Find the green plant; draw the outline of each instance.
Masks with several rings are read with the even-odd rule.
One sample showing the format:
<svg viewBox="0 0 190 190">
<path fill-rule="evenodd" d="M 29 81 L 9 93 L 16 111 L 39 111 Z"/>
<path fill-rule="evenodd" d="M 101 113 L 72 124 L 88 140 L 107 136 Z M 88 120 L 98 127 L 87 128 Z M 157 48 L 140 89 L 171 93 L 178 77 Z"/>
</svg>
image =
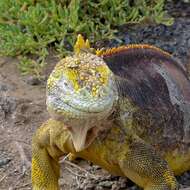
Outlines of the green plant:
<svg viewBox="0 0 190 190">
<path fill-rule="evenodd" d="M 21 56 L 19 59 L 20 61 L 19 68 L 23 74 L 27 74 L 29 73 L 36 76 L 36 77 L 40 79 L 41 77 L 42 79 L 41 72 L 42 70 L 45 62 L 43 61 L 40 62 L 36 61 L 35 60 L 25 56 Z"/>
<path fill-rule="evenodd" d="M 171 24 L 172 20 L 171 18 L 167 18 L 165 11 L 163 11 L 164 0 L 155 1 L 145 0 L 98 0 L 94 1 L 76 0 L 4 0 L 0 2 L 0 55 L 6 55 L 15 56 L 20 55 L 24 56 L 24 63 L 22 57 L 20 68 L 25 73 L 31 72 L 30 66 L 35 62 L 34 66 L 35 68 L 39 64 L 44 65 L 46 56 L 48 55 L 48 48 L 53 47 L 56 53 L 64 57 L 71 49 L 76 39 L 77 34 L 80 33 L 85 34 L 92 42 L 104 38 L 110 39 L 115 37 L 114 35 L 117 30 L 117 26 L 120 25 L 131 22 L 139 22 L 148 19 L 157 23 Z M 28 55 L 32 56 L 28 59 Z M 30 60 L 33 56 L 33 61 Z"/>
</svg>

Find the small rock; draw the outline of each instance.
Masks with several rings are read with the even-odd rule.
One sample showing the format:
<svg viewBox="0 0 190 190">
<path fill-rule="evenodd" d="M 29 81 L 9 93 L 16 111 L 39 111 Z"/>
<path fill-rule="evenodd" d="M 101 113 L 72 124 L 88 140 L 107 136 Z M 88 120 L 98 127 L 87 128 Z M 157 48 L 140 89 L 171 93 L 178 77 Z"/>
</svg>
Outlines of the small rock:
<svg viewBox="0 0 190 190">
<path fill-rule="evenodd" d="M 94 184 L 88 184 L 84 186 L 83 189 L 86 190 L 94 190 Z"/>
<path fill-rule="evenodd" d="M 7 118 L 7 116 L 12 114 L 16 108 L 16 104 L 17 105 L 16 99 L 13 98 L 8 96 L 0 96 L 0 120 L 2 120 L 2 121 Z"/>
<path fill-rule="evenodd" d="M 0 167 L 1 167 L 8 164 L 11 160 L 10 158 L 6 158 L 4 159 L 0 159 Z"/>
<path fill-rule="evenodd" d="M 101 168 L 101 167 L 96 165 L 93 165 L 93 169 L 96 170 L 102 169 Z"/>
<path fill-rule="evenodd" d="M 103 190 L 105 189 L 101 186 L 97 186 L 96 185 L 95 190 Z"/>
<path fill-rule="evenodd" d="M 190 172 L 186 172 L 182 175 L 177 177 L 179 183 L 183 185 L 187 185 L 190 186 Z"/>
<path fill-rule="evenodd" d="M 118 182 L 120 187 L 123 188 L 127 187 L 126 186 L 127 180 L 128 179 L 120 177 Z"/>
<path fill-rule="evenodd" d="M 0 92 L 3 91 L 7 91 L 8 90 L 8 86 L 4 84 L 0 83 Z"/>
<path fill-rule="evenodd" d="M 103 181 L 98 184 L 103 187 L 111 188 L 113 183 L 112 181 Z"/>
<path fill-rule="evenodd" d="M 120 188 L 117 184 L 113 184 L 111 190 L 120 190 Z"/>
<path fill-rule="evenodd" d="M 41 84 L 41 80 L 36 77 L 32 76 L 31 76 L 29 77 L 28 77 L 26 81 L 28 83 L 26 84 L 33 85 L 37 85 Z"/>
<path fill-rule="evenodd" d="M 140 190 L 140 188 L 134 185 L 134 186 L 127 188 L 129 190 Z"/>
</svg>

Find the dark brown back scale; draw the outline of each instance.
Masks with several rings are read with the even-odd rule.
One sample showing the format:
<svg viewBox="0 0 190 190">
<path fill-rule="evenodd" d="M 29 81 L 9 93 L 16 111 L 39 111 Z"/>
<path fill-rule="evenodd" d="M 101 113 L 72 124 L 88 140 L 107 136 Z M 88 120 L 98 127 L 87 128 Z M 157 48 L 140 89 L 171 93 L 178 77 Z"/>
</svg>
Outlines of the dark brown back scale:
<svg viewBox="0 0 190 190">
<path fill-rule="evenodd" d="M 118 88 L 119 96 L 122 99 L 129 99 L 133 105 L 137 107 L 137 111 L 133 112 L 133 126 L 135 126 L 135 131 L 137 135 L 155 147 L 161 152 L 170 152 L 176 149 L 184 154 L 190 146 L 190 82 L 184 69 L 171 55 L 157 48 L 147 45 L 130 45 L 112 49 L 102 53 L 101 55 L 108 66 L 116 76 L 116 80 Z"/>
</svg>

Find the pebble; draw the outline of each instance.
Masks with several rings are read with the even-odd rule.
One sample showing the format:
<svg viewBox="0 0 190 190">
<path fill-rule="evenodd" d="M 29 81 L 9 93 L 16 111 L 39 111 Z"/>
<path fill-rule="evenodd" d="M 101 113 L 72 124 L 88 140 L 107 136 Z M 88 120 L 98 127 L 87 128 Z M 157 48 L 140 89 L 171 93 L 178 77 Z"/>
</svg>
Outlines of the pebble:
<svg viewBox="0 0 190 190">
<path fill-rule="evenodd" d="M 34 86 L 35 85 L 40 85 L 41 84 L 41 80 L 34 76 L 29 76 L 26 80 L 27 84 Z"/>
<path fill-rule="evenodd" d="M 3 95 L 0 94 L 0 123 L 2 120 L 3 122 L 5 118 L 6 120 L 7 115 L 8 115 L 12 114 L 15 109 L 16 109 L 17 103 L 15 99 L 11 97 Z"/>
<path fill-rule="evenodd" d="M 8 164 L 11 160 L 10 158 L 6 158 L 4 159 L 0 159 L 0 167 L 1 167 Z"/>
<path fill-rule="evenodd" d="M 110 41 L 103 40 L 101 43 L 99 42 L 95 44 L 95 48 L 100 48 L 104 47 L 106 49 L 116 46 L 115 47 L 122 45 L 131 44 L 137 44 L 142 43 L 154 45 L 170 53 L 175 57 L 181 61 L 184 65 L 187 63 L 187 57 L 190 51 L 190 2 L 189 5 L 189 17 L 176 17 L 172 26 L 166 26 L 162 24 L 156 25 L 135 25 L 123 26 L 123 29 L 120 30 L 117 35 L 118 41 L 114 40 L 110 40 Z"/>
</svg>

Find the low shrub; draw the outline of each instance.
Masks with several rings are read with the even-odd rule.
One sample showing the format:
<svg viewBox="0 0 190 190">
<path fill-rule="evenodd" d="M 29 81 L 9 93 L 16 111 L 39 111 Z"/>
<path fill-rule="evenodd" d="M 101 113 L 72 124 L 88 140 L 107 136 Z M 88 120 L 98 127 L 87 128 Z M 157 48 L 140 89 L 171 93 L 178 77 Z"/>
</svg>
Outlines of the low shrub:
<svg viewBox="0 0 190 190">
<path fill-rule="evenodd" d="M 97 40 L 105 38 L 110 39 L 115 38 L 115 34 L 117 31 L 117 26 L 122 25 L 126 23 L 148 21 L 158 23 L 162 23 L 168 25 L 172 23 L 172 18 L 168 18 L 165 11 L 163 10 L 164 0 L 97 0 L 93 1 L 79 0 L 4 0 L 0 2 L 0 55 L 16 56 L 21 55 L 21 62 L 20 67 L 24 74 L 40 68 L 45 64 L 45 59 L 48 54 L 48 50 L 51 46 L 59 56 L 65 56 L 71 49 L 78 33 L 82 33 L 93 42 Z"/>
</svg>

